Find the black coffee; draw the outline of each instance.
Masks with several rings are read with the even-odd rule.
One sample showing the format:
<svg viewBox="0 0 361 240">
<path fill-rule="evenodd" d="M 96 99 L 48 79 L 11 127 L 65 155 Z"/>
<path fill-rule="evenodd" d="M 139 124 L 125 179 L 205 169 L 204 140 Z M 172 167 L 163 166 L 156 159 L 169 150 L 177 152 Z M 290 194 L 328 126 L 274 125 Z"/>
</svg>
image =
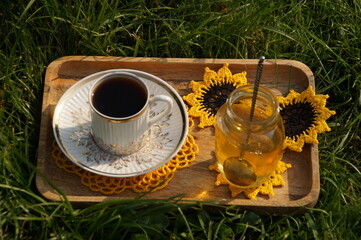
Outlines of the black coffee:
<svg viewBox="0 0 361 240">
<path fill-rule="evenodd" d="M 135 114 L 141 110 L 146 103 L 147 99 L 147 93 L 145 88 L 142 84 L 135 80 L 131 78 L 127 77 L 116 77 L 105 80 L 101 83 L 93 90 L 92 99 L 93 106 L 101 113 L 105 115 L 110 117 L 117 118 L 127 117 Z"/>
</svg>

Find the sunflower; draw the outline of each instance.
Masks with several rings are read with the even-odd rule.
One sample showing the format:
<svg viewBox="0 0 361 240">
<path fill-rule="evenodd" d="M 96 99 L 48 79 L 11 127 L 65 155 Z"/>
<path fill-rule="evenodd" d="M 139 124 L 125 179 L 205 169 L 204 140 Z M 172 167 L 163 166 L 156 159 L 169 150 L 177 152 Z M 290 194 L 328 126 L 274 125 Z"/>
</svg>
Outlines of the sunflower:
<svg viewBox="0 0 361 240">
<path fill-rule="evenodd" d="M 203 81 L 199 82 L 191 81 L 192 93 L 188 94 L 182 98 L 191 106 L 188 112 L 190 116 L 195 117 L 199 117 L 200 119 L 199 127 L 202 128 L 209 126 L 212 126 L 215 122 L 215 116 L 218 110 L 226 101 L 231 92 L 238 87 L 247 84 L 246 73 L 245 71 L 232 75 L 232 72 L 228 69 L 229 64 L 225 63 L 222 68 L 218 70 L 218 72 L 211 70 L 207 67 L 205 68 L 205 72 L 203 77 Z"/>
<path fill-rule="evenodd" d="M 326 121 L 330 116 L 335 114 L 335 111 L 332 111 L 325 107 L 328 95 L 315 94 L 315 93 L 310 85 L 306 90 L 301 93 L 298 93 L 291 89 L 289 93 L 286 97 L 278 97 L 280 109 L 280 113 L 284 120 L 286 138 L 284 142 L 284 149 L 288 148 L 294 151 L 301 152 L 304 145 L 303 143 L 318 144 L 317 134 L 322 132 L 331 130 L 327 124 Z"/>
</svg>

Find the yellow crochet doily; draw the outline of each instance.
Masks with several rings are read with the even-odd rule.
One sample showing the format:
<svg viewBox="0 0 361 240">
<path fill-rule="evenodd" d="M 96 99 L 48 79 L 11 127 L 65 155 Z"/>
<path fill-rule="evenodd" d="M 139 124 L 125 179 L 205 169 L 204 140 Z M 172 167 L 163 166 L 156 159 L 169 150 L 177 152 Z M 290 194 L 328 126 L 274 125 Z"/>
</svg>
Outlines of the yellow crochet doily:
<svg viewBox="0 0 361 240">
<path fill-rule="evenodd" d="M 318 144 L 317 134 L 332 130 L 325 121 L 337 112 L 329 110 L 326 106 L 328 95 L 316 94 L 311 85 L 307 89 L 300 93 L 293 90 L 290 90 L 289 94 L 285 97 L 279 95 L 278 99 L 280 106 L 280 114 L 282 115 L 285 125 L 286 137 L 283 148 L 290 148 L 289 149 L 300 153 L 305 143 Z"/>
<path fill-rule="evenodd" d="M 198 152 L 198 147 L 192 135 L 188 134 L 185 142 L 177 155 L 172 158 L 167 164 L 151 172 L 139 176 L 122 178 L 108 177 L 95 174 L 85 170 L 72 163 L 62 152 L 54 140 L 53 149 L 51 155 L 55 161 L 56 165 L 67 172 L 73 173 L 81 177 L 80 182 L 91 190 L 105 194 L 117 194 L 122 192 L 127 189 L 131 189 L 135 192 L 146 192 L 158 190 L 164 188 L 173 179 L 175 171 L 186 167 L 194 160 L 196 155 Z"/>
<path fill-rule="evenodd" d="M 275 186 L 284 186 L 285 182 L 281 174 L 285 172 L 287 169 L 292 167 L 292 165 L 285 163 L 280 159 L 277 165 L 276 169 L 265 182 L 261 185 L 257 187 L 253 188 L 243 188 L 232 185 L 224 178 L 219 169 L 217 163 L 209 166 L 209 169 L 217 171 L 218 173 L 215 184 L 216 186 L 223 185 L 228 185 L 233 197 L 237 196 L 238 194 L 243 192 L 246 197 L 250 199 L 255 200 L 258 193 L 264 195 L 268 195 L 269 197 L 274 196 L 274 190 L 273 190 Z"/>
<path fill-rule="evenodd" d="M 231 92 L 236 88 L 247 84 L 246 72 L 244 71 L 233 75 L 229 68 L 228 69 L 229 64 L 225 63 L 222 68 L 221 68 L 216 72 L 206 67 L 205 72 L 203 76 L 203 81 L 195 82 L 197 81 L 191 81 L 190 83 L 192 87 L 192 92 L 185 96 L 182 97 L 190 107 L 188 110 L 189 117 L 199 117 L 200 121 L 198 127 L 202 128 L 206 127 L 211 126 L 215 123 L 215 117 L 216 113 L 221 105 L 223 105 Z"/>
</svg>

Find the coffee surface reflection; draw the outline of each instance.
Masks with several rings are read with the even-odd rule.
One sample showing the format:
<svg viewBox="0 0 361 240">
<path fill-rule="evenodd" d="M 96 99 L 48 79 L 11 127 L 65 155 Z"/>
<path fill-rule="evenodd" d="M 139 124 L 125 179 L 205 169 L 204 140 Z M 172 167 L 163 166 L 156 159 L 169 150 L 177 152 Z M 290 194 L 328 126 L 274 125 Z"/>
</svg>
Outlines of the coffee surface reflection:
<svg viewBox="0 0 361 240">
<path fill-rule="evenodd" d="M 115 77 L 102 82 L 93 90 L 92 97 L 92 102 L 96 110 L 105 115 L 110 117 L 117 118 L 122 118 L 126 117 L 131 116 L 139 112 L 145 105 L 147 101 L 147 92 L 146 88 L 143 84 L 128 77 L 118 76 L 120 77 Z"/>
</svg>

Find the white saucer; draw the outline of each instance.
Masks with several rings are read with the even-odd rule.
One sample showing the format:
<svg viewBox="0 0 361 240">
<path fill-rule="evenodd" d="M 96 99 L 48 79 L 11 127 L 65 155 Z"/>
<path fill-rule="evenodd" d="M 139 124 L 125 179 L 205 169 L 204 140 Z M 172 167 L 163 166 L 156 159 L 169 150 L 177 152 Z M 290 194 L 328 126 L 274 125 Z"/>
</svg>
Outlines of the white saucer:
<svg viewBox="0 0 361 240">
<path fill-rule="evenodd" d="M 56 141 L 63 152 L 70 160 L 80 167 L 96 174 L 112 177 L 128 177 L 140 175 L 156 169 L 164 165 L 176 155 L 182 146 L 186 138 L 188 131 L 188 118 L 187 111 L 182 99 L 176 91 L 168 83 L 153 75 L 140 71 L 128 69 L 114 69 L 96 73 L 86 77 L 81 80 L 68 89 L 62 96 L 57 105 L 54 113 L 52 125 Z M 115 155 L 102 151 L 94 142 L 90 134 L 90 106 L 88 100 L 88 93 L 94 81 L 103 75 L 112 72 L 130 72 L 144 79 L 148 87 L 151 95 L 161 94 L 171 96 L 174 102 L 174 106 L 169 116 L 152 126 L 150 140 L 139 152 L 126 156 L 121 156 Z M 163 107 L 159 105 L 151 106 L 152 114 L 157 114 Z"/>
</svg>

